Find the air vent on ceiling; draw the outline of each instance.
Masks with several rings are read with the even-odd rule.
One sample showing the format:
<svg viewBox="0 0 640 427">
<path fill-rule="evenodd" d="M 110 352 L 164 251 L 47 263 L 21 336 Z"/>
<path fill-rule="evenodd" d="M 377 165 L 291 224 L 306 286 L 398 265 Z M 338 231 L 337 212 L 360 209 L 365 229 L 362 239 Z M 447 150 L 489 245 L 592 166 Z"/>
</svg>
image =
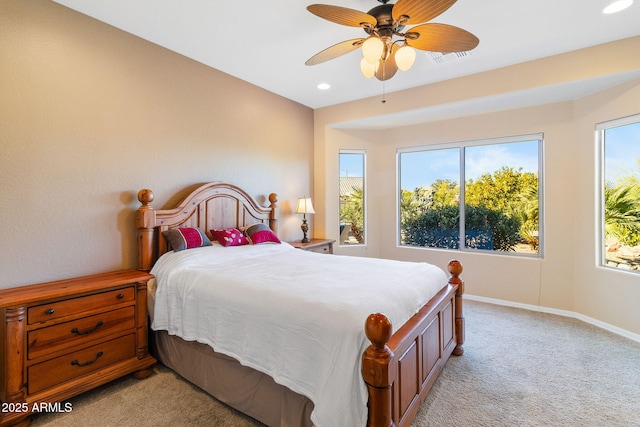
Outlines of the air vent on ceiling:
<svg viewBox="0 0 640 427">
<path fill-rule="evenodd" d="M 443 53 L 441 52 L 425 52 L 426 56 L 432 63 L 437 64 L 444 64 L 448 62 L 455 61 L 471 56 L 471 51 L 464 51 L 462 52 Z"/>
</svg>

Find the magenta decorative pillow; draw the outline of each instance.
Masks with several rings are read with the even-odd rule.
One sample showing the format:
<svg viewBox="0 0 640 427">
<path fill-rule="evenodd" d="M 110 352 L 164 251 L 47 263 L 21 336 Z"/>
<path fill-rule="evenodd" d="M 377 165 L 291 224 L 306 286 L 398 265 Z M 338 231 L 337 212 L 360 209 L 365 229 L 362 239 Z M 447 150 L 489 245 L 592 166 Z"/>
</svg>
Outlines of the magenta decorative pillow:
<svg viewBox="0 0 640 427">
<path fill-rule="evenodd" d="M 187 249 L 206 246 L 211 246 L 211 242 L 206 235 L 201 229 L 196 227 L 192 228 L 176 228 L 161 232 L 173 250 L 175 252 Z"/>
<path fill-rule="evenodd" d="M 226 246 L 237 246 L 249 244 L 249 242 L 245 236 L 240 230 L 233 228 L 229 228 L 227 229 L 214 229 L 210 230 L 212 237 L 218 241 L 221 245 Z"/>
<path fill-rule="evenodd" d="M 244 229 L 244 233 L 252 244 L 269 243 L 282 243 L 279 239 L 267 225 L 262 223 L 258 223 L 250 226 Z"/>
</svg>

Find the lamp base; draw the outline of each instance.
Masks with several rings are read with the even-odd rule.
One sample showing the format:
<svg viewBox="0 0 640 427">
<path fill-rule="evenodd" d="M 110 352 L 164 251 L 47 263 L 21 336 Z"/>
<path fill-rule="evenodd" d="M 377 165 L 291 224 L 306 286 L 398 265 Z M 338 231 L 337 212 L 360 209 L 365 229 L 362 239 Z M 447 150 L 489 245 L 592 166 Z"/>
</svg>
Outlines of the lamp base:
<svg viewBox="0 0 640 427">
<path fill-rule="evenodd" d="M 301 226 L 301 230 L 303 231 L 303 238 L 301 241 L 301 243 L 309 243 L 310 241 L 311 240 L 307 237 L 308 227 L 306 218 L 304 218 Z"/>
</svg>

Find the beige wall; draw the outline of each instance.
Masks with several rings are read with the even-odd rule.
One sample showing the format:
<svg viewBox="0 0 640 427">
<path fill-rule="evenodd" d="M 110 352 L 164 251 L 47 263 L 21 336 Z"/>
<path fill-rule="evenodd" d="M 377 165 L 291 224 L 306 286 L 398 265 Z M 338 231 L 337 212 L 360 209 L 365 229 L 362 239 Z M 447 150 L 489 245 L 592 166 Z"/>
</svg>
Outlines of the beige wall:
<svg viewBox="0 0 640 427">
<path fill-rule="evenodd" d="M 580 185 L 575 188 L 575 204 L 583 208 L 573 216 L 575 240 L 572 250 L 574 264 L 575 296 L 575 304 L 577 311 L 585 315 L 636 333 L 640 333 L 640 277 L 636 274 L 595 267 L 594 261 L 597 255 L 595 250 L 597 237 L 592 225 L 596 222 L 596 211 L 594 203 L 598 196 L 593 187 L 588 185 Z M 596 164 L 596 152 L 593 147 L 595 124 L 640 113 L 640 81 L 636 81 L 590 96 L 576 103 L 575 114 L 575 127 L 576 135 L 575 148 L 576 164 L 584 166 L 576 168 L 576 180 L 581 183 L 596 182 L 596 171 L 592 165 Z"/>
<path fill-rule="evenodd" d="M 156 195 L 154 206 L 161 208 L 178 201 L 176 193 L 198 183 L 221 180 L 238 184 L 260 199 L 275 191 L 279 196 L 281 237 L 289 241 L 300 237 L 300 218 L 291 211 L 296 198 L 311 192 L 313 145 L 313 114 L 312 110 L 46 0 L 0 0 L 0 242 L 0 288 L 4 288 L 136 266 L 134 217 L 137 190 L 150 187 Z"/>
<path fill-rule="evenodd" d="M 596 267 L 596 189 L 594 128 L 598 122 L 640 113 L 640 81 L 637 73 L 640 68 L 640 37 L 566 54 L 388 95 L 384 106 L 375 98 L 315 110 L 315 202 L 321 213 L 315 216 L 316 228 L 331 238 L 338 238 L 338 182 L 337 153 L 342 148 L 363 148 L 367 150 L 368 165 L 367 196 L 368 244 L 364 247 L 337 247 L 336 253 L 429 262 L 445 267 L 448 260 L 455 257 L 463 262 L 468 294 L 570 312 L 640 335 L 640 276 Z M 396 245 L 396 148 L 535 133 L 544 133 L 545 255 L 539 259 L 429 249 L 401 248 Z M 558 102 L 531 105 L 530 99 L 523 99 L 519 108 L 504 110 L 495 102 L 499 97 L 515 99 L 540 94 L 535 88 L 545 91 L 563 90 L 565 83 L 574 87 L 630 73 L 632 81 L 609 88 L 602 85 L 595 94 Z M 449 109 L 451 118 L 441 118 L 374 132 L 364 129 L 371 118 L 386 122 L 389 116 L 426 107 Z M 461 104 L 466 98 L 484 106 L 473 113 L 455 113 L 451 106 Z"/>
</svg>

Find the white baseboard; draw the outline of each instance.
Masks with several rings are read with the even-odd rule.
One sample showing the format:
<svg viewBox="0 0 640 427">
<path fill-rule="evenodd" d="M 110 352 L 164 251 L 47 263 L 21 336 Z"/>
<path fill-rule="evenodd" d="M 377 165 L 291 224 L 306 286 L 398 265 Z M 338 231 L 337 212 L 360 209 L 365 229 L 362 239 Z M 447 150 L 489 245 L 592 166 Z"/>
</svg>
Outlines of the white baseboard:
<svg viewBox="0 0 640 427">
<path fill-rule="evenodd" d="M 521 303 L 472 295 L 468 294 L 464 294 L 464 298 L 470 300 L 511 307 L 552 314 L 577 319 L 584 322 L 640 343 L 640 335 L 589 317 L 575 312 Z"/>
</svg>

